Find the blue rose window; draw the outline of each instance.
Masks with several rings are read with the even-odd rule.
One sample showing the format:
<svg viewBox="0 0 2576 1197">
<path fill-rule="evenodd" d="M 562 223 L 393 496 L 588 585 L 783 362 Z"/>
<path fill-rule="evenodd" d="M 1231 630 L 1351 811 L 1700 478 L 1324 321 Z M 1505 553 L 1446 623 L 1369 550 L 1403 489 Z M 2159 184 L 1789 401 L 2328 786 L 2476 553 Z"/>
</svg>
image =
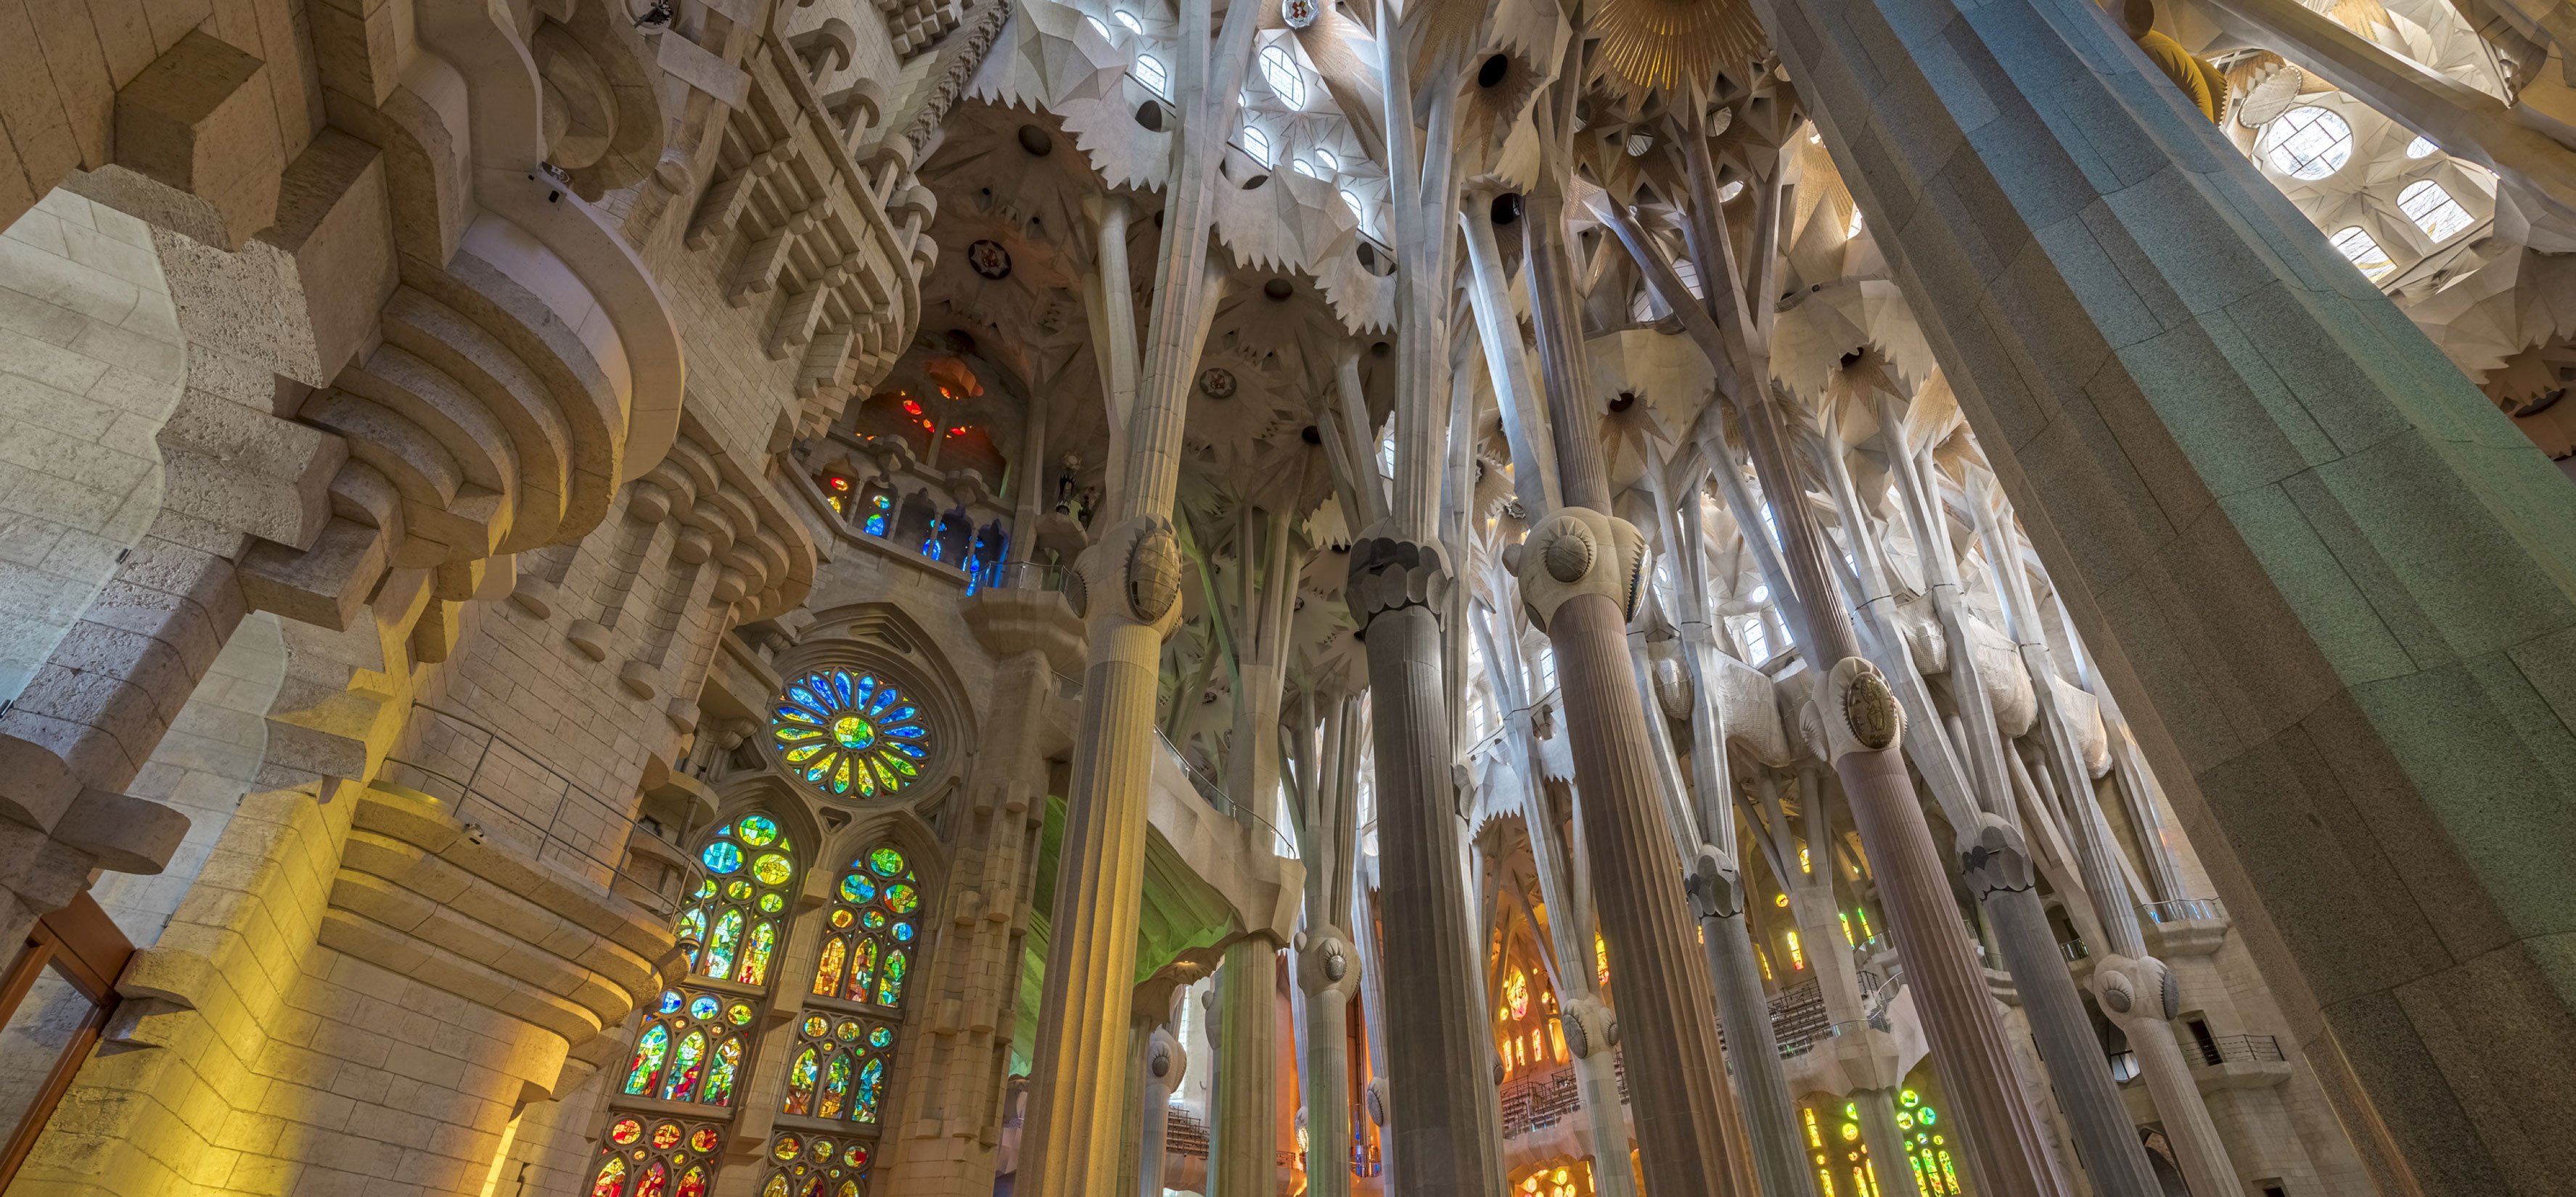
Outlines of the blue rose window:
<svg viewBox="0 0 2576 1197">
<path fill-rule="evenodd" d="M 889 796 L 917 780 L 929 753 L 930 733 L 917 706 L 901 696 L 894 684 L 836 668 L 809 673 L 789 685 L 773 712 L 773 737 L 785 763 L 805 780 L 829 795 Z"/>
</svg>

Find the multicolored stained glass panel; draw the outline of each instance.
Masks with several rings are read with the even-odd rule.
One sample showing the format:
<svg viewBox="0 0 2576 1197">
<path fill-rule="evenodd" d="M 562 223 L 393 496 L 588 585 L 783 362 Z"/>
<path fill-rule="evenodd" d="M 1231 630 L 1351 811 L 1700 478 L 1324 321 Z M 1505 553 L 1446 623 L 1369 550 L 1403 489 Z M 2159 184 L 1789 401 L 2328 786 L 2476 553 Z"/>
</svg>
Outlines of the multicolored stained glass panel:
<svg viewBox="0 0 2576 1197">
<path fill-rule="evenodd" d="M 893 683 L 837 668 L 810 672 L 788 685 L 773 709 L 772 734 L 785 767 L 819 790 L 834 796 L 874 797 L 893 794 L 916 781 L 929 757 L 933 737 L 918 706 L 903 697 Z"/>
<path fill-rule="evenodd" d="M 698 856 L 707 873 L 677 921 L 676 933 L 693 974 L 765 989 L 780 948 L 782 928 L 777 919 L 788 908 L 799 871 L 793 857 L 793 846 L 775 818 L 765 813 L 751 813 L 717 829 Z"/>
<path fill-rule="evenodd" d="M 918 877 L 905 853 L 892 845 L 876 847 L 854 861 L 836 887 L 836 901 L 826 921 L 826 941 L 819 955 L 810 991 L 815 995 L 891 1008 L 900 1006 L 911 968 L 921 906 Z"/>
<path fill-rule="evenodd" d="M 718 1166 L 713 1152 L 722 1144 L 722 1130 L 711 1124 L 694 1124 L 630 1112 L 615 1112 L 605 1133 L 590 1182 L 588 1197 L 707 1197 Z"/>
<path fill-rule="evenodd" d="M 872 1159 L 872 1148 L 864 1143 L 836 1141 L 827 1137 L 810 1138 L 784 1132 L 773 1139 L 768 1154 L 777 1165 L 758 1192 L 760 1197 L 863 1197 Z"/>
</svg>

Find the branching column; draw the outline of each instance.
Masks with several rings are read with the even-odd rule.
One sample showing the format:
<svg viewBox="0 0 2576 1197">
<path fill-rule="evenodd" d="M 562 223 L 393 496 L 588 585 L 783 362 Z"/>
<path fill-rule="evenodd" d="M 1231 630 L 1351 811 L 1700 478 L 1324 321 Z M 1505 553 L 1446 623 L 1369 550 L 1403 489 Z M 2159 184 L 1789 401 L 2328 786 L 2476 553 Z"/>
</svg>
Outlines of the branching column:
<svg viewBox="0 0 2576 1197">
<path fill-rule="evenodd" d="M 1127 431 L 1098 541 L 1080 557 L 1069 589 L 1087 623 L 1089 660 L 1053 909 L 1055 913 L 1033 1059 L 1030 1109 L 1018 1186 L 1034 1197 L 1085 1197 L 1115 1191 L 1129 1089 L 1125 1045 L 1140 916 L 1160 647 L 1180 615 L 1181 560 L 1169 516 L 1176 483 L 1187 394 L 1220 279 L 1208 255 L 1213 179 L 1249 56 L 1254 19 L 1247 4 L 1230 7 L 1222 32 L 1211 40 L 1210 0 L 1182 0 L 1176 49 L 1178 94 L 1193 97 L 1175 142 L 1144 367 L 1136 376 L 1136 410 L 1124 414 Z M 1122 327 L 1128 298 L 1125 208 L 1113 203 L 1099 230 L 1101 269 L 1095 320 Z M 1132 355 L 1113 344 L 1110 360 Z"/>
<path fill-rule="evenodd" d="M 1564 234 L 1565 160 L 1553 153 L 1526 205 L 1525 257 L 1564 508 L 1538 524 L 1517 551 L 1514 569 L 1553 646 L 1578 784 L 1580 814 L 1600 921 L 1616 977 L 1619 1022 L 1646 1191 L 1653 1193 L 1724 1194 L 1736 1192 L 1736 1162 L 1727 1156 L 1725 1123 L 1738 1117 L 1722 1064 L 1708 967 L 1700 952 L 1660 798 L 1646 723 L 1625 646 L 1625 627 L 1643 587 L 1644 545 L 1638 530 L 1609 514 L 1611 498 L 1595 426 L 1600 414 L 1583 392 L 1580 334 Z"/>
</svg>

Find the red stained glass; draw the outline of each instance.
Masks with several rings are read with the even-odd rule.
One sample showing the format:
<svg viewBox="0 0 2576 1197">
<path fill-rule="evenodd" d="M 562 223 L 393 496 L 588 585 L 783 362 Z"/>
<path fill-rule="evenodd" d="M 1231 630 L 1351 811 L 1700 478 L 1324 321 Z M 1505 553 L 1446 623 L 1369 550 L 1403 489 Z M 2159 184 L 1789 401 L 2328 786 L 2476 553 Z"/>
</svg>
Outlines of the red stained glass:
<svg viewBox="0 0 2576 1197">
<path fill-rule="evenodd" d="M 664 1123 L 655 1127 L 652 1136 L 651 1145 L 656 1150 L 667 1150 L 677 1144 L 683 1135 L 681 1129 L 676 1123 Z"/>
</svg>

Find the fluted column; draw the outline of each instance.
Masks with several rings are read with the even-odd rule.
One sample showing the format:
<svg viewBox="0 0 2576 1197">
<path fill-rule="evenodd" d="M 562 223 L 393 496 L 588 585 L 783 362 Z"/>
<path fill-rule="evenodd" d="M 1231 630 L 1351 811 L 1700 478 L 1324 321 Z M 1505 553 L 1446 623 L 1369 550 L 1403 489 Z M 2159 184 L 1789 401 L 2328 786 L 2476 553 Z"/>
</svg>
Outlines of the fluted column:
<svg viewBox="0 0 2576 1197">
<path fill-rule="evenodd" d="M 1217 1049 L 1219 1057 L 1211 1121 L 1210 1197 L 1273 1197 L 1280 1187 L 1277 1177 L 1277 944 L 1256 934 L 1228 945 L 1218 974 Z"/>
<path fill-rule="evenodd" d="M 1356 950 L 1337 926 L 1310 926 L 1306 932 L 1306 947 L 1297 953 L 1298 982 L 1306 996 L 1308 1025 L 1304 1094 L 1308 1132 L 1307 1193 L 1312 1197 L 1349 1197 L 1352 1176 L 1347 1155 L 1351 1140 L 1347 1005 L 1359 982 Z"/>
<path fill-rule="evenodd" d="M 1552 156 L 1525 202 L 1525 260 L 1564 509 L 1547 517 L 1513 553 L 1526 605 L 1538 617 L 1553 646 L 1579 793 L 1578 805 L 1599 922 L 1616 972 L 1618 1017 L 1645 1186 L 1649 1193 L 1732 1194 L 1740 1162 L 1728 1157 L 1726 1124 L 1740 1119 L 1723 1067 L 1713 1012 L 1716 1002 L 1681 882 L 1683 864 L 1668 833 L 1645 719 L 1624 642 L 1645 562 L 1644 542 L 1635 528 L 1609 515 L 1611 497 L 1595 425 L 1598 407 L 1584 392 L 1585 368 L 1564 233 L 1566 168 Z"/>
<path fill-rule="evenodd" d="M 1365 643 L 1370 678 L 1375 759 L 1387 1057 L 1393 1106 L 1390 1192 L 1488 1197 L 1504 1184 L 1492 1077 L 1486 1065 L 1492 1058 L 1476 973 L 1478 929 L 1468 919 L 1460 837 L 1447 748 L 1448 712 L 1442 683 L 1440 620 L 1451 576 L 1438 546 L 1371 537 L 1352 547 L 1350 603 Z"/>
<path fill-rule="evenodd" d="M 1177 479 L 1188 393 L 1223 270 L 1208 255 L 1215 164 L 1235 109 L 1255 22 L 1248 5 L 1230 7 L 1222 32 L 1211 38 L 1211 0 L 1182 0 L 1175 52 L 1178 93 L 1190 98 L 1177 137 L 1156 268 L 1156 293 L 1141 368 L 1096 543 L 1079 557 L 1067 590 L 1088 625 L 1085 700 L 1072 767 L 1032 1075 L 1030 1107 L 1018 1184 L 1029 1197 L 1086 1197 L 1115 1191 L 1129 1089 L 1124 1047 L 1137 947 L 1161 643 L 1178 621 L 1181 560 L 1169 516 Z M 1093 317 L 1113 332 L 1127 325 L 1126 207 L 1113 201 L 1099 231 L 1100 286 Z M 1133 360 L 1133 345 L 1110 344 L 1109 360 Z"/>
<path fill-rule="evenodd" d="M 1145 1046 L 1139 1111 L 1141 1127 L 1136 1197 L 1163 1197 L 1169 1103 L 1171 1095 L 1186 1074 L 1187 1054 L 1184 1046 L 1167 1026 L 1154 1028 Z"/>
</svg>

